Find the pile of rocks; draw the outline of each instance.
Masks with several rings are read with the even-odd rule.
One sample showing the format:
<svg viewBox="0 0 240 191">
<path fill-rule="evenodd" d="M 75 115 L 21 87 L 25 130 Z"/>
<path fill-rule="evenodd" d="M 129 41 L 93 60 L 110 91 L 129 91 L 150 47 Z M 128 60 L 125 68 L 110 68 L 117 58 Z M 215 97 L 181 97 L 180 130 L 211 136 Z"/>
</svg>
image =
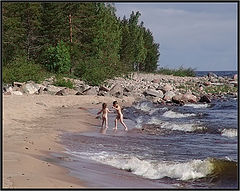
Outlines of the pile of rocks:
<svg viewBox="0 0 240 191">
<path fill-rule="evenodd" d="M 238 87 L 238 79 L 236 74 L 232 78 L 224 77 L 219 77 L 211 73 L 207 76 L 201 77 L 179 77 L 167 75 L 153 74 L 141 74 L 135 73 L 129 78 L 117 78 L 106 81 L 105 85 L 99 86 L 91 86 L 80 80 L 65 78 L 71 80 L 74 85 L 74 89 L 71 89 L 64 87 L 53 86 L 54 79 L 53 77 L 45 80 L 43 83 L 39 84 L 29 81 L 25 83 L 14 82 L 13 84 L 3 86 L 3 93 L 6 95 L 12 95 L 35 94 L 39 95 L 44 94 L 57 95 L 61 96 L 70 95 L 88 95 L 109 96 L 113 96 L 118 98 L 122 98 L 125 96 L 130 97 L 134 97 L 136 101 L 141 100 L 149 100 L 155 103 L 166 104 L 166 103 L 183 104 L 188 102 L 192 103 L 201 102 L 210 102 L 213 95 L 203 91 L 204 87 L 218 86 L 222 84 L 233 87 Z M 235 96 L 238 96 L 235 91 Z"/>
</svg>

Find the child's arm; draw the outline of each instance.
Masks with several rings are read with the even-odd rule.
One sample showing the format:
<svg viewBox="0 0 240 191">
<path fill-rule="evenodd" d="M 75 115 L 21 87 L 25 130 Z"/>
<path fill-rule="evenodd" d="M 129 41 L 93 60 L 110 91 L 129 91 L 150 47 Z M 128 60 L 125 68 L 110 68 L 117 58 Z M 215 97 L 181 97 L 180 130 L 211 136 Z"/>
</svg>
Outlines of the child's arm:
<svg viewBox="0 0 240 191">
<path fill-rule="evenodd" d="M 114 113 L 114 111 L 107 109 L 107 112 L 112 113 Z"/>
<path fill-rule="evenodd" d="M 98 115 L 103 111 L 101 110 L 96 114 Z"/>
</svg>

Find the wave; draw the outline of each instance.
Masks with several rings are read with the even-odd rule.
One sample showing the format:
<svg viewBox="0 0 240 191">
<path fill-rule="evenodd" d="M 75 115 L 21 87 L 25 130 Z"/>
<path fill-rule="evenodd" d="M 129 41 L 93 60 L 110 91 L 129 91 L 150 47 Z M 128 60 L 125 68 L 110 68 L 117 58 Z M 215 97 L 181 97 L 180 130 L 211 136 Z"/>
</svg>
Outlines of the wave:
<svg viewBox="0 0 240 191">
<path fill-rule="evenodd" d="M 210 105 L 206 104 L 185 104 L 184 106 L 196 108 L 206 108 Z"/>
<path fill-rule="evenodd" d="M 185 114 L 179 113 L 172 111 L 166 111 L 163 115 L 164 117 L 173 118 L 183 118 L 188 117 L 195 116 L 197 115 L 192 113 L 188 114 Z"/>
<path fill-rule="evenodd" d="M 170 130 L 174 130 L 188 132 L 202 132 L 200 131 L 205 132 L 206 130 L 206 128 L 201 126 L 199 126 L 195 124 L 179 124 L 181 123 L 177 124 L 168 122 L 164 122 L 155 117 L 153 117 L 148 121 L 147 125 L 148 124 L 160 125 L 161 127 L 162 128 Z"/>
<path fill-rule="evenodd" d="M 150 103 L 146 102 L 140 102 L 142 103 L 138 103 L 137 105 L 134 105 L 135 108 L 145 112 L 147 112 L 151 115 L 155 112 L 159 110 L 164 110 L 168 109 L 164 107 L 165 108 L 154 108 Z"/>
<path fill-rule="evenodd" d="M 233 178 L 233 179 L 237 177 L 237 163 L 233 161 L 218 159 L 209 158 L 204 160 L 196 159 L 185 162 L 177 162 L 149 160 L 144 160 L 139 157 L 131 155 L 123 154 L 112 154 L 105 152 L 96 153 L 76 152 L 71 152 L 74 156 L 78 156 L 89 159 L 108 165 L 121 169 L 126 170 L 134 174 L 150 179 L 159 179 L 167 177 L 179 180 L 190 180 L 208 177 L 211 181 L 215 181 L 220 178 Z"/>
<path fill-rule="evenodd" d="M 221 131 L 221 135 L 224 136 L 230 137 L 234 137 L 238 136 L 238 134 L 237 129 L 224 129 Z"/>
</svg>

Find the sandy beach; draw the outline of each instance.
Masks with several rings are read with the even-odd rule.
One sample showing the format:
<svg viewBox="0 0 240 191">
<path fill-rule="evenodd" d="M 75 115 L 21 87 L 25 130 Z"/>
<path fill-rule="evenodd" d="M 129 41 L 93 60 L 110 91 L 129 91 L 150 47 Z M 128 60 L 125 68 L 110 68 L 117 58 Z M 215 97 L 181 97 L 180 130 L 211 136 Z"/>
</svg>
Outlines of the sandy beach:
<svg viewBox="0 0 240 191">
<path fill-rule="evenodd" d="M 59 142 L 59 135 L 63 132 L 73 132 L 96 131 L 93 126 L 99 124 L 99 121 L 91 114 L 87 112 L 85 108 L 101 108 L 101 103 L 105 102 L 111 105 L 113 100 L 118 100 L 121 105 L 127 105 L 132 103 L 134 99 L 128 98 L 121 100 L 112 97 L 92 96 L 88 95 L 84 96 L 63 96 L 41 95 L 23 95 L 25 96 L 4 95 L 3 98 L 3 188 L 81 188 L 86 187 L 84 181 L 69 175 L 69 170 L 50 162 L 46 162 L 45 158 L 52 152 L 61 152 L 65 149 Z"/>
</svg>

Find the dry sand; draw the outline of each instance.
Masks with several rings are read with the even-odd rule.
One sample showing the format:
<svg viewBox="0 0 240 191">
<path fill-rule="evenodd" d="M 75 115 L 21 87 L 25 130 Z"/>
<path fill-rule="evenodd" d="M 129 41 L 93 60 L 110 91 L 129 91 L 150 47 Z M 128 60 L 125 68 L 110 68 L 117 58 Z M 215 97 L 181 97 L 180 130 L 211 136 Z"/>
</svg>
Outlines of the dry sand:
<svg viewBox="0 0 240 191">
<path fill-rule="evenodd" d="M 69 175 L 69 171 L 64 168 L 43 160 L 50 152 L 61 152 L 65 149 L 59 142 L 59 135 L 63 132 L 79 132 L 97 130 L 92 126 L 100 123 L 94 116 L 87 112 L 84 108 L 101 108 L 101 102 L 105 102 L 111 105 L 113 100 L 118 100 L 121 105 L 128 105 L 134 102 L 132 98 L 117 99 L 113 97 L 91 96 L 63 96 L 41 95 L 35 95 L 11 96 L 3 95 L 3 138 L 3 188 L 79 188 L 86 187 L 83 181 Z"/>
</svg>

